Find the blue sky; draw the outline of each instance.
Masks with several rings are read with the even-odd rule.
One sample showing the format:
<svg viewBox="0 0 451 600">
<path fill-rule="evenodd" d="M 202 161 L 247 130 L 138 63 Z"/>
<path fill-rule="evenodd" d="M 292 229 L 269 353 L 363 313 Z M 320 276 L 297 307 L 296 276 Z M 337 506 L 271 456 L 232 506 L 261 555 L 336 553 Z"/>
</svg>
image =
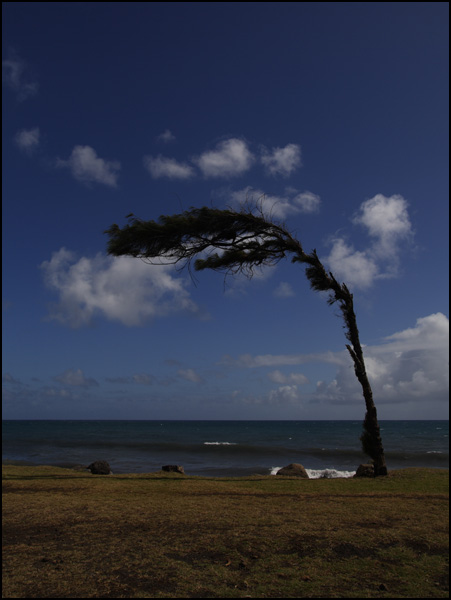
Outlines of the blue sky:
<svg viewBox="0 0 451 600">
<path fill-rule="evenodd" d="M 296 234 L 307 251 L 315 248 L 326 266 L 353 290 L 359 327 L 380 419 L 448 418 L 448 162 L 448 2 L 279 2 L 275 3 L 5 2 L 3 14 L 3 418 L 256 419 L 364 419 L 364 404 L 345 346 L 346 342 L 338 312 L 309 287 L 302 268 L 287 262 L 261 272 L 249 281 L 203 271 L 194 283 L 187 274 L 166 266 L 148 266 L 138 259 L 107 257 L 105 229 L 115 222 L 123 226 L 130 211 L 145 220 L 205 205 L 238 207 L 243 200 L 258 200 Z"/>
</svg>

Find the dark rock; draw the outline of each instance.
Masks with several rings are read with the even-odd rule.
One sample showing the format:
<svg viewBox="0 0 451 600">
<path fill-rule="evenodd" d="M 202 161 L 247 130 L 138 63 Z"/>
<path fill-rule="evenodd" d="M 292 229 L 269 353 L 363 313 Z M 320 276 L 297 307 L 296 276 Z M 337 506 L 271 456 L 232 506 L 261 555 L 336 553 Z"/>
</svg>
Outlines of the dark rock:
<svg viewBox="0 0 451 600">
<path fill-rule="evenodd" d="M 374 465 L 370 463 L 371 464 L 360 464 L 358 468 L 354 477 L 375 477 L 374 466 Z"/>
<path fill-rule="evenodd" d="M 309 477 L 303 465 L 296 463 L 292 463 L 278 470 L 276 474 L 284 476 L 292 476 L 304 478 L 309 478 Z"/>
<path fill-rule="evenodd" d="M 169 472 L 177 473 L 181 474 L 185 474 L 183 466 L 177 465 L 164 465 L 166 466 L 162 466 L 162 471 Z"/>
<path fill-rule="evenodd" d="M 112 474 L 109 463 L 105 461 L 95 461 L 88 466 L 87 469 L 91 471 L 92 474 L 96 474 L 107 475 Z"/>
</svg>

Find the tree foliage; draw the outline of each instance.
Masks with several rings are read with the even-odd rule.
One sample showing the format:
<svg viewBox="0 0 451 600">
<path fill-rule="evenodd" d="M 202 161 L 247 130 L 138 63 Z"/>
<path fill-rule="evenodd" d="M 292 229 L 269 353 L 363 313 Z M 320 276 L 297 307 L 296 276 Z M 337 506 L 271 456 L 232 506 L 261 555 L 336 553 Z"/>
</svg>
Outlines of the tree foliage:
<svg viewBox="0 0 451 600">
<path fill-rule="evenodd" d="M 306 254 L 301 244 L 289 231 L 286 226 L 265 215 L 261 209 L 245 206 L 239 211 L 229 209 L 223 210 L 209 207 L 193 208 L 180 214 L 160 217 L 158 221 L 144 221 L 128 214 L 129 223 L 122 228 L 115 224 L 105 231 L 109 237 L 107 252 L 113 256 L 129 255 L 154 263 L 170 263 L 191 269 L 193 264 L 196 271 L 208 269 L 229 274 L 243 274 L 251 278 L 256 267 L 276 265 L 280 260 L 290 256 L 293 263 L 303 263 L 306 267 L 305 273 L 313 290 L 328 293 L 329 305 L 337 304 L 343 316 L 346 337 L 349 342 L 346 346 L 354 364 L 355 374 L 361 385 L 366 404 L 366 412 L 361 439 L 363 451 L 373 459 L 376 475 L 383 475 L 387 472 L 379 427 L 370 384 L 366 372 L 363 353 L 360 342 L 353 302 L 353 297 L 345 283 L 339 283 L 330 271 L 326 270 L 318 257 L 316 250 Z"/>
</svg>

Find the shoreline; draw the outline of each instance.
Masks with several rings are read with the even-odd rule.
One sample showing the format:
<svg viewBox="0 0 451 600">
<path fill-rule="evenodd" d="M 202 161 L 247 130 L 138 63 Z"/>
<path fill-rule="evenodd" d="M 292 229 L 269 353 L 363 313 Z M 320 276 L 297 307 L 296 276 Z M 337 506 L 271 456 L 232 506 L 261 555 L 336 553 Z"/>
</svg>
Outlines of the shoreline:
<svg viewBox="0 0 451 600">
<path fill-rule="evenodd" d="M 38 463 L 24 460 L 2 459 L 2 467 L 6 466 L 29 467 L 33 468 L 46 467 L 51 467 L 71 470 L 78 472 L 88 471 L 87 465 L 76 463 Z M 332 468 L 318 469 L 305 468 L 311 480 L 322 479 L 352 479 L 357 470 L 340 470 Z M 192 473 L 186 472 L 185 476 L 219 479 L 226 478 L 239 478 L 252 476 L 269 477 L 275 477 L 277 472 L 281 467 L 273 467 L 264 473 L 249 469 L 247 473 L 236 474 L 232 473 L 217 475 L 218 474 Z M 441 466 L 409 466 L 411 465 L 399 468 L 389 468 L 389 472 L 394 471 L 402 471 L 412 469 L 421 469 L 444 470 L 449 471 L 449 466 L 445 467 Z M 113 470 L 112 475 L 154 475 L 160 473 L 161 469 L 149 471 L 124 471 Z"/>
</svg>

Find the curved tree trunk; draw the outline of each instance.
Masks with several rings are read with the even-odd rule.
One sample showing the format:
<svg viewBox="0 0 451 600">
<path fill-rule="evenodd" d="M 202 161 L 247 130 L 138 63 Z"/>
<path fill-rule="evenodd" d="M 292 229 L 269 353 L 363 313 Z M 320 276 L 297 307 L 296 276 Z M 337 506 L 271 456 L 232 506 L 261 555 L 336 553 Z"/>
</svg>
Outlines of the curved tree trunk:
<svg viewBox="0 0 451 600">
<path fill-rule="evenodd" d="M 361 385 L 366 406 L 366 412 L 363 425 L 364 431 L 361 437 L 362 446 L 365 453 L 373 459 L 375 476 L 380 476 L 387 475 L 387 470 L 380 432 L 377 416 L 377 411 L 373 400 L 373 396 L 371 386 L 366 371 L 362 348 L 361 347 L 355 314 L 353 309 L 352 296 L 350 293 L 350 298 L 347 303 L 346 310 L 347 313 L 345 318 L 348 328 L 347 337 L 353 346 L 346 346 L 353 360 L 355 373 L 357 378 Z"/>
<path fill-rule="evenodd" d="M 367 375 L 362 348 L 360 342 L 353 302 L 353 296 L 345 284 L 339 284 L 331 272 L 327 272 L 319 259 L 315 250 L 307 256 L 302 250 L 298 248 L 296 260 L 309 264 L 306 270 L 306 274 L 313 288 L 319 291 L 330 291 L 330 296 L 328 302 L 330 304 L 338 303 L 344 319 L 346 330 L 346 337 L 350 343 L 346 345 L 354 363 L 354 368 L 357 379 L 361 385 L 366 406 L 366 412 L 363 425 L 364 430 L 360 439 L 362 443 L 362 450 L 373 460 L 375 476 L 387 475 L 387 470 L 375 405 L 373 399 L 372 389 Z"/>
</svg>

